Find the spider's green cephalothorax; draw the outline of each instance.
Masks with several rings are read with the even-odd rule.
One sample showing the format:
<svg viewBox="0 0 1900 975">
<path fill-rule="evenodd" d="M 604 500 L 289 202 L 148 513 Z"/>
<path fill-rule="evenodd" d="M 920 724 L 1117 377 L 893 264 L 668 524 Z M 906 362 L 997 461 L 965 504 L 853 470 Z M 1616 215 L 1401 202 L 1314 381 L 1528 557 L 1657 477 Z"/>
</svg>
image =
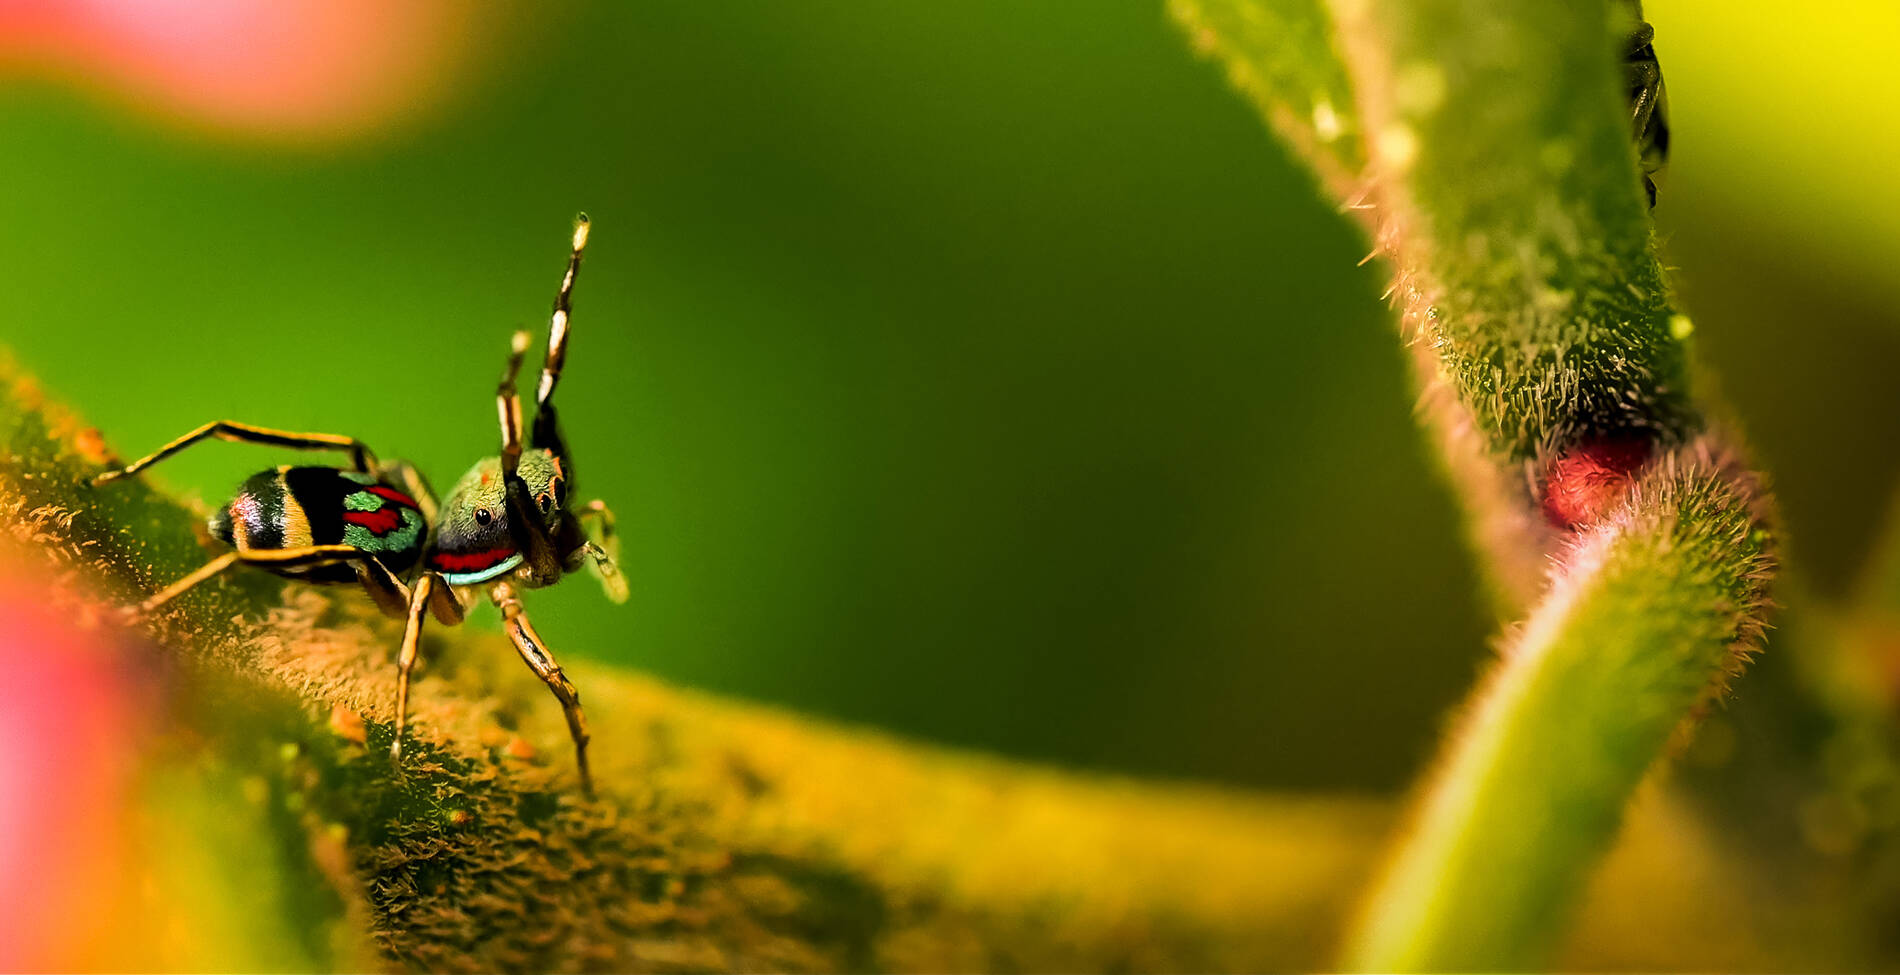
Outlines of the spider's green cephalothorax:
<svg viewBox="0 0 1900 975">
<path fill-rule="evenodd" d="M 462 477 L 451 490 L 442 508 L 427 566 L 451 585 L 472 585 L 498 578 L 524 564 L 523 548 L 511 523 L 501 457 L 482 459 Z M 565 506 L 565 480 L 560 459 L 547 450 L 524 450 L 516 470 L 535 506 L 527 514 L 540 520 L 545 533 L 556 535 L 567 512 Z"/>
<path fill-rule="evenodd" d="M 149 613 L 192 587 L 239 563 L 309 582 L 360 583 L 387 614 L 407 620 L 399 661 L 397 716 L 392 755 L 400 759 L 410 674 L 415 666 L 423 617 L 430 613 L 447 625 L 461 622 L 468 602 L 485 594 L 502 610 L 506 630 L 521 656 L 563 704 L 584 789 L 592 790 L 585 749 L 589 739 L 576 692 L 531 625 L 514 588 L 546 586 L 585 566 L 617 603 L 627 599 L 627 585 L 618 572 L 613 517 L 600 500 L 570 511 L 572 470 L 552 400 L 565 361 L 572 290 L 588 238 L 589 222 L 584 214 L 577 219 L 570 256 L 554 305 L 545 358 L 536 391 L 536 414 L 527 444 L 522 441 L 522 408 L 514 384 L 530 341 L 527 332 L 517 332 L 498 392 L 502 439 L 501 455 L 481 460 L 455 485 L 440 511 L 425 479 L 405 462 L 379 463 L 363 443 L 347 436 L 279 431 L 225 420 L 207 424 L 129 466 L 95 477 L 95 485 L 128 476 L 209 437 L 300 449 L 348 451 L 352 467 L 284 466 L 254 474 L 210 520 L 211 535 L 234 549 L 142 602 L 138 612 Z"/>
</svg>

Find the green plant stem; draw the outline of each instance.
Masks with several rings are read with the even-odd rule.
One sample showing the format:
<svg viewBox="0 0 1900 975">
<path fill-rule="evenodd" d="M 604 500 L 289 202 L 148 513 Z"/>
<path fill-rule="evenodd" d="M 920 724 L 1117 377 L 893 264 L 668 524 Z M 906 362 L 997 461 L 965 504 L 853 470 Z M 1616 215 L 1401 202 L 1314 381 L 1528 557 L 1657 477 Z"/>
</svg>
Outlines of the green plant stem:
<svg viewBox="0 0 1900 975">
<path fill-rule="evenodd" d="M 1769 561 L 1748 488 L 1736 474 L 1694 458 L 1714 452 L 1687 397 L 1686 351 L 1676 334 L 1641 197 L 1616 60 L 1627 24 L 1614 25 L 1608 4 L 1509 0 L 1483 5 L 1437 0 L 1333 0 L 1367 135 L 1382 243 L 1397 264 L 1396 292 L 1406 323 L 1497 465 L 1524 462 L 1535 478 L 1548 460 L 1590 441 L 1623 436 L 1696 447 L 1652 465 L 1612 510 L 1572 539 L 1520 638 L 1479 693 L 1423 794 L 1419 815 L 1349 940 L 1350 967 L 1367 970 L 1517 969 L 1538 964 L 1556 941 L 1579 890 L 1613 840 L 1633 791 L 1676 732 L 1737 673 L 1759 628 Z"/>
<path fill-rule="evenodd" d="M 1587 873 L 1611 844 L 1631 793 L 1676 730 L 1738 670 L 1756 635 L 1769 557 L 1749 504 L 1724 473 L 1695 463 L 1668 463 L 1647 477 L 1618 515 L 1581 535 L 1554 576 L 1554 588 L 1484 684 L 1423 800 L 1409 838 L 1369 902 L 1349 947 L 1348 968 L 1368 971 L 1521 970 L 1544 960 Z"/>
<path fill-rule="evenodd" d="M 1219 59 L 1226 66 L 1229 82 L 1252 101 L 1268 124 L 1304 156 L 1333 196 L 1342 200 L 1353 196 L 1366 162 L 1355 103 L 1344 65 L 1332 45 L 1332 24 L 1322 0 L 1276 0 L 1270 4 L 1246 0 L 1168 0 L 1168 9 L 1198 50 Z"/>
<path fill-rule="evenodd" d="M 1699 421 L 1688 405 L 1686 356 L 1670 329 L 1671 313 L 1634 164 L 1634 150 L 1617 60 L 1630 22 L 1615 26 L 1607 3 L 1516 0 L 1479 4 L 1438 0 L 1333 0 L 1366 135 L 1384 245 L 1398 264 L 1398 297 L 1418 340 L 1436 352 L 1442 372 L 1498 455 L 1514 460 L 1546 456 L 1591 435 L 1644 434 L 1675 443 L 1694 433 Z"/>
<path fill-rule="evenodd" d="M 1496 969 L 1534 965 L 1559 935 L 1567 908 L 1612 840 L 1633 792 L 1674 734 L 1727 685 L 1760 627 L 1770 556 L 1758 500 L 1689 396 L 1685 321 L 1674 315 L 1650 235 L 1620 68 L 1633 8 L 1603 0 L 1555 4 L 1533 0 L 1326 0 L 1333 28 L 1298 56 L 1260 27 L 1306 17 L 1306 0 L 1175 0 L 1174 9 L 1198 46 L 1227 60 L 1230 74 L 1324 176 L 1355 154 L 1330 146 L 1316 153 L 1293 111 L 1327 73 L 1307 60 L 1340 53 L 1365 167 L 1353 180 L 1326 179 L 1395 266 L 1393 296 L 1418 364 L 1431 422 L 1506 611 L 1542 602 L 1471 705 L 1421 797 L 1417 819 L 1348 941 L 1352 967 L 1377 970 Z M 1550 463 L 1619 440 L 1654 444 L 1657 459 L 1590 508 L 1575 531 L 1552 528 L 1537 509 Z M 1541 568 L 1550 554 L 1562 553 L 1546 584 Z"/>
</svg>

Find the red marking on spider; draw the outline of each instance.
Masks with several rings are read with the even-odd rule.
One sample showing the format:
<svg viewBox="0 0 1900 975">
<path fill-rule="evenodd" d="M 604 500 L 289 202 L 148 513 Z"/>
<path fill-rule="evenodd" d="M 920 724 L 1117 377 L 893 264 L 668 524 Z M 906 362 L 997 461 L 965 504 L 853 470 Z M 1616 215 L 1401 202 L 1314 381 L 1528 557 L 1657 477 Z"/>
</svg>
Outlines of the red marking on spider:
<svg viewBox="0 0 1900 975">
<path fill-rule="evenodd" d="M 396 506 L 386 505 L 374 511 L 345 511 L 342 520 L 347 524 L 360 526 L 379 536 L 387 534 L 401 525 L 402 509 Z"/>
<path fill-rule="evenodd" d="M 408 495 L 395 489 L 381 485 L 375 485 L 366 488 L 367 492 L 404 507 L 413 509 L 418 507 L 416 501 Z"/>
<path fill-rule="evenodd" d="M 1652 456 L 1653 444 L 1650 440 L 1631 436 L 1622 436 L 1589 441 L 1579 444 L 1552 461 L 1546 472 L 1542 508 L 1550 522 L 1560 528 L 1573 528 L 1601 519 L 1622 496 L 1633 480 L 1634 475 Z"/>
<path fill-rule="evenodd" d="M 456 572 L 480 571 L 497 565 L 516 554 L 516 550 L 511 547 L 503 547 L 484 551 L 469 553 L 459 553 L 437 552 L 430 558 L 430 567 L 439 571 Z"/>
</svg>

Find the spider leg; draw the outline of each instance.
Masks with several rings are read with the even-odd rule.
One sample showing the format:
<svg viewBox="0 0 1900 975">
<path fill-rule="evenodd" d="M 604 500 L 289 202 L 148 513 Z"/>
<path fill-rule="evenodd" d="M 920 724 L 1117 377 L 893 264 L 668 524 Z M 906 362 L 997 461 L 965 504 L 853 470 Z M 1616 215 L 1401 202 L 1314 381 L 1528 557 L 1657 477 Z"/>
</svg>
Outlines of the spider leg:
<svg viewBox="0 0 1900 975">
<path fill-rule="evenodd" d="M 1648 23 L 1640 23 L 1627 40 L 1625 58 L 1626 79 L 1628 84 L 1632 132 L 1642 170 L 1642 180 L 1649 205 L 1653 209 L 1656 202 L 1656 185 L 1652 177 L 1662 169 L 1668 150 L 1669 133 L 1663 106 L 1663 76 L 1653 46 L 1654 30 Z"/>
<path fill-rule="evenodd" d="M 119 478 L 131 476 L 160 461 L 172 456 L 193 444 L 212 438 L 233 442 L 247 442 L 305 450 L 342 450 L 350 452 L 353 469 L 367 474 L 376 467 L 375 457 L 367 446 L 354 438 L 331 434 L 291 432 L 225 420 L 208 423 L 168 443 L 152 454 L 120 469 L 103 473 L 92 479 L 95 487 Z"/>
<path fill-rule="evenodd" d="M 397 619 L 405 619 L 409 601 L 409 591 L 400 581 L 378 558 L 353 560 L 352 565 L 361 584 L 385 615 Z"/>
<path fill-rule="evenodd" d="M 1631 93 L 1630 99 L 1633 137 L 1640 140 L 1649 124 L 1657 105 L 1661 89 L 1662 77 L 1659 65 L 1653 59 L 1644 61 L 1631 61 L 1627 67 Z"/>
<path fill-rule="evenodd" d="M 596 575 L 609 599 L 616 603 L 624 603 L 630 594 L 628 584 L 618 565 L 619 545 L 613 513 L 603 501 L 596 499 L 584 506 L 576 515 L 589 539 L 568 555 L 574 569 L 578 564 L 585 556 L 592 572 Z"/>
<path fill-rule="evenodd" d="M 406 726 L 407 710 L 411 673 L 417 659 L 421 629 L 437 580 L 435 574 L 424 572 L 416 581 L 411 593 L 407 615 L 407 623 L 398 659 L 398 695 L 395 731 L 391 746 L 391 760 L 400 764 L 402 743 Z"/>
<path fill-rule="evenodd" d="M 497 389 L 497 404 L 502 444 L 500 464 L 508 509 L 508 526 L 518 549 L 524 553 L 539 579 L 546 585 L 559 578 L 559 570 L 547 533 L 535 511 L 528 487 L 517 472 L 523 448 L 521 437 L 522 411 L 516 387 L 516 379 L 530 340 L 527 331 L 516 331 L 513 336 L 510 356 Z"/>
<path fill-rule="evenodd" d="M 497 389 L 497 405 L 502 447 L 501 453 L 503 477 L 512 477 L 516 472 L 522 450 L 522 409 L 516 386 L 516 380 L 531 338 L 527 332 L 518 330 L 512 336 L 510 356 Z"/>
<path fill-rule="evenodd" d="M 439 505 L 435 492 L 421 472 L 408 462 L 398 460 L 383 464 L 378 470 L 379 477 L 399 485 L 416 503 L 423 516 L 425 524 L 432 525 L 437 522 Z"/>
<path fill-rule="evenodd" d="M 222 572 L 238 562 L 240 556 L 237 551 L 224 553 L 198 569 L 178 580 L 140 603 L 135 612 L 139 616 L 148 615 L 188 590 Z"/>
<path fill-rule="evenodd" d="M 490 588 L 490 596 L 503 613 L 504 627 L 523 659 L 561 703 L 574 746 L 578 769 L 584 793 L 592 797 L 593 787 L 586 751 L 590 738 L 577 692 L 534 629 L 511 583 L 501 582 Z"/>
<path fill-rule="evenodd" d="M 533 430 L 534 446 L 552 451 L 556 456 L 565 457 L 567 452 L 558 428 L 558 416 L 552 397 L 565 363 L 571 311 L 571 298 L 588 240 L 590 228 L 589 218 L 584 213 L 577 215 L 570 256 L 551 313 L 548 344 L 536 391 L 536 414 Z"/>
<path fill-rule="evenodd" d="M 320 564 L 351 563 L 369 594 L 385 611 L 399 617 L 408 600 L 407 592 L 400 581 L 370 552 L 347 545 L 318 545 L 281 549 L 241 548 L 225 553 L 143 601 L 136 610 L 139 615 L 147 615 L 197 585 L 239 563 L 273 570 Z"/>
<path fill-rule="evenodd" d="M 431 612 L 442 625 L 455 626 L 463 622 L 466 610 L 454 588 L 443 581 L 442 584 L 434 586 L 430 601 Z"/>
</svg>

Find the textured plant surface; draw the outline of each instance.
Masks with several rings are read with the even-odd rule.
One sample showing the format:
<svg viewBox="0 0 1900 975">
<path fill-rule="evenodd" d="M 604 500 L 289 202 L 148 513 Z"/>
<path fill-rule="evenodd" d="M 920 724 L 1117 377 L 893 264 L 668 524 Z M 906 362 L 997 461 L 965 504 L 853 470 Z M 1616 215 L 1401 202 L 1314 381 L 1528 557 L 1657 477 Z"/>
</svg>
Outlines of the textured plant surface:
<svg viewBox="0 0 1900 975">
<path fill-rule="evenodd" d="M 0 647 L 16 683 L 58 700 L 68 743 L 105 686 L 134 686 L 145 718 L 108 725 L 118 739 L 95 743 L 129 783 L 114 800 L 72 785 L 96 778 L 79 748 L 46 759 L 68 763 L 34 798 L 60 825 L 42 838 L 69 902 L 47 904 L 45 882 L 24 906 L 55 922 L 64 910 L 84 923 L 34 925 L 10 910 L 0 941 L 100 969 L 365 970 L 380 968 L 666 970 L 1293 970 L 1325 967 L 1355 892 L 1366 882 L 1393 811 L 1362 799 L 1242 795 L 1079 776 L 936 750 L 687 693 L 611 668 L 574 665 L 596 731 L 597 802 L 575 794 L 559 712 L 500 637 L 467 627 L 431 635 L 413 706 L 420 747 L 406 776 L 386 762 L 397 632 L 360 597 L 239 572 L 194 592 L 148 633 L 115 625 L 116 607 L 205 560 L 196 513 L 135 482 L 97 493 L 84 479 L 109 461 L 104 441 L 10 372 L 0 378 Z M 1777 944 L 1840 913 L 1793 890 L 1761 890 L 1679 802 L 1643 806 L 1595 880 L 1559 957 L 1576 968 L 1795 966 Z M 1624 718 L 1640 734 L 1654 734 L 1663 717 Z M 103 664 L 73 676 L 69 657 Z M 1603 528 L 1604 556 L 1622 536 Z"/>
<path fill-rule="evenodd" d="M 122 937 L 85 949 L 98 967 L 279 969 L 614 970 L 1244 970 L 1293 965 L 1321 950 L 1323 920 L 1366 864 L 1361 842 L 1387 815 L 1367 802 L 1273 800 L 1074 776 L 926 749 L 686 694 L 608 667 L 573 667 L 594 727 L 599 800 L 580 798 L 558 709 L 500 636 L 462 629 L 424 645 L 430 668 L 412 699 L 413 752 L 402 775 L 388 761 L 398 632 L 364 601 L 241 572 L 190 593 L 146 635 L 114 625 L 114 607 L 204 562 L 195 513 L 135 482 L 96 492 L 84 483 L 107 459 L 101 438 L 40 401 L 32 382 L 0 376 L 0 542 L 14 582 L 162 698 L 157 732 L 125 745 L 148 761 L 120 818 L 134 824 L 133 852 L 110 870 L 131 888 L 107 887 L 88 909 L 122 923 Z"/>
<path fill-rule="evenodd" d="M 1718 693 L 1755 641 L 1766 557 L 1750 511 L 1716 469 L 1664 466 L 1636 485 L 1632 502 L 1576 539 L 1548 598 L 1540 605 L 1479 694 L 1388 878 L 1366 910 L 1352 964 L 1365 969 L 1520 968 L 1538 962 L 1561 933 L 1564 910 L 1617 829 L 1625 800 L 1688 713 Z"/>
<path fill-rule="evenodd" d="M 201 514 L 136 482 L 94 492 L 85 480 L 109 461 L 108 445 L 11 372 L 0 376 L 0 651 L 18 701 L 53 699 L 69 721 L 56 762 L 85 756 L 71 727 L 105 733 L 113 789 L 74 790 L 93 773 L 48 776 L 45 864 L 83 895 L 25 900 L 0 876 L 0 947 L 48 943 L 98 969 L 1114 970 L 1888 969 L 1900 961 L 1900 666 L 1900 507 L 1861 586 L 1834 604 L 1782 587 L 1793 612 L 1766 663 L 1797 673 L 1737 718 L 1754 748 L 1738 767 L 1698 756 L 1697 719 L 1722 700 L 1759 640 L 1776 543 L 1762 492 L 1691 380 L 1692 330 L 1667 293 L 1635 168 L 1618 59 L 1631 12 L 1614 3 L 1539 4 L 1526 0 L 1168 0 L 1176 19 L 1301 156 L 1390 267 L 1401 333 L 1415 358 L 1426 426 L 1460 495 L 1505 628 L 1497 660 L 1460 714 L 1406 815 L 1367 800 L 1267 797 L 1073 775 L 953 753 L 681 692 L 611 667 L 571 665 L 595 728 L 599 800 L 578 797 L 558 709 L 501 638 L 472 627 L 429 634 L 413 709 L 417 742 L 401 775 L 387 762 L 397 633 L 359 598 L 240 573 L 199 589 L 147 627 L 121 626 L 115 609 L 205 561 Z M 100 863 L 87 868 L 58 837 L 91 828 Z M 1653 784 L 1673 756 L 1695 791 Z M 59 945 L 61 916 L 87 929 Z"/>
<path fill-rule="evenodd" d="M 1609 848 L 1640 781 L 1695 714 L 1720 695 L 1759 639 L 1773 562 L 1759 491 L 1704 422 L 1689 390 L 1687 319 L 1673 311 L 1653 245 L 1632 143 L 1621 58 L 1634 11 L 1608 4 L 1418 0 L 1176 0 L 1172 7 L 1199 46 L 1214 53 L 1364 224 L 1395 271 L 1392 294 L 1427 393 L 1428 415 L 1464 497 L 1504 611 L 1529 613 L 1448 742 L 1391 865 L 1373 889 L 1347 947 L 1347 965 L 1365 969 L 1523 968 L 1544 962 L 1593 867 Z"/>
</svg>

